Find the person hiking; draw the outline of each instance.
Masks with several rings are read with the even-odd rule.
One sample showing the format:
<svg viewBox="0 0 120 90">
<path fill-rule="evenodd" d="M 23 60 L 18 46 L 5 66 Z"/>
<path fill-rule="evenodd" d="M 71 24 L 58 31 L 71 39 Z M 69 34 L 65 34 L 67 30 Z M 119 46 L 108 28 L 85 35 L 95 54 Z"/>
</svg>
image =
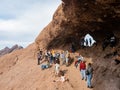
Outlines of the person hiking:
<svg viewBox="0 0 120 90">
<path fill-rule="evenodd" d="M 70 47 L 70 52 L 73 53 L 75 52 L 75 44 L 73 42 Z"/>
<path fill-rule="evenodd" d="M 82 49 L 84 48 L 84 44 L 85 40 L 84 42 L 84 37 L 81 37 L 80 41 L 80 45 Z"/>
<path fill-rule="evenodd" d="M 40 61 L 42 60 L 42 54 L 39 52 L 37 53 L 38 65 L 40 65 Z"/>
<path fill-rule="evenodd" d="M 62 63 L 62 66 L 65 62 L 65 54 L 63 50 L 60 55 L 60 59 Z"/>
<path fill-rule="evenodd" d="M 70 55 L 68 51 L 67 52 L 66 50 L 65 55 L 66 66 L 68 66 L 69 60 Z"/>
<path fill-rule="evenodd" d="M 42 49 L 39 49 L 41 50 L 39 51 L 41 56 L 43 53 Z"/>
<path fill-rule="evenodd" d="M 60 53 L 59 52 L 55 52 L 55 59 L 59 59 L 60 57 Z"/>
<path fill-rule="evenodd" d="M 106 36 L 104 40 L 102 45 L 103 51 L 104 51 L 107 46 L 110 45 L 111 48 L 112 46 L 113 50 L 117 44 L 117 40 L 116 36 L 112 33 L 113 34 L 107 35 Z"/>
<path fill-rule="evenodd" d="M 60 66 L 59 62 L 56 62 L 55 67 L 55 75 L 58 75 L 60 70 Z"/>
<path fill-rule="evenodd" d="M 86 72 L 85 74 L 86 70 L 86 65 L 84 60 L 83 59 L 80 63 L 80 70 L 82 78 L 83 81 L 85 79 L 86 81 Z"/>
<path fill-rule="evenodd" d="M 77 69 L 79 63 L 79 62 L 80 61 L 76 60 L 74 65 Z"/>
<path fill-rule="evenodd" d="M 110 37 L 110 47 L 114 48 L 116 45 L 117 41 L 115 36 L 114 35 Z"/>
<path fill-rule="evenodd" d="M 78 55 L 76 62 L 75 60 L 75 64 L 74 64 L 77 69 L 78 64 L 83 60 L 83 57 L 80 53 L 79 56 Z"/>
<path fill-rule="evenodd" d="M 51 54 L 52 52 L 53 59 L 52 59 L 55 65 L 55 52 L 52 48 Z"/>
<path fill-rule="evenodd" d="M 110 39 L 106 38 L 103 40 L 102 47 L 103 52 L 105 49 L 109 44 L 109 40 Z"/>
<path fill-rule="evenodd" d="M 48 61 L 48 58 L 49 54 L 47 50 L 45 52 L 45 60 Z"/>
<path fill-rule="evenodd" d="M 51 52 L 50 51 L 49 58 L 50 64 L 54 63 L 53 62 L 53 56 Z"/>
<path fill-rule="evenodd" d="M 86 70 L 87 82 L 87 86 L 88 88 L 92 88 L 91 82 L 93 74 L 93 70 L 91 62 L 90 64 L 89 62 Z"/>
<path fill-rule="evenodd" d="M 55 61 L 55 65 L 56 63 L 60 64 L 60 62 L 59 58 L 56 58 Z"/>
<path fill-rule="evenodd" d="M 79 53 L 78 60 L 79 62 L 83 60 L 84 59 L 82 55 L 80 54 Z"/>
</svg>

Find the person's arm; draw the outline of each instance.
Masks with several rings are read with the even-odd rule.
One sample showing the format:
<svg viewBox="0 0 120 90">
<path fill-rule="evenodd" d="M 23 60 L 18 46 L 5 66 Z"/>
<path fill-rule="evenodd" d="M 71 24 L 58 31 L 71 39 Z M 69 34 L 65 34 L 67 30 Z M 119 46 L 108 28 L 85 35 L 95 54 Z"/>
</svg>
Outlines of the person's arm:
<svg viewBox="0 0 120 90">
<path fill-rule="evenodd" d="M 85 65 L 85 70 L 86 68 L 86 63 Z"/>
</svg>

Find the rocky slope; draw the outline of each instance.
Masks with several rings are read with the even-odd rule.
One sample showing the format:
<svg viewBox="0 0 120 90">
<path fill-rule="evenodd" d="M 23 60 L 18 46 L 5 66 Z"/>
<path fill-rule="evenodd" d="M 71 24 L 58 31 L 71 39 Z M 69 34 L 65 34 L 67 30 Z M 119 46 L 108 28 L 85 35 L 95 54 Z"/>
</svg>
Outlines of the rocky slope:
<svg viewBox="0 0 120 90">
<path fill-rule="evenodd" d="M 16 50 L 23 49 L 23 47 L 22 46 L 18 46 L 17 44 L 15 45 L 14 46 L 10 48 L 6 47 L 4 49 L 0 50 L 0 56 L 2 56 L 6 54 L 10 53 Z"/>
<path fill-rule="evenodd" d="M 55 77 L 54 70 L 54 65 L 49 69 L 45 70 L 41 70 L 40 68 L 41 67 L 37 65 L 36 50 L 36 45 L 33 43 L 26 48 L 22 50 L 18 50 L 6 55 L 1 57 L 0 60 L 0 90 L 91 90 L 87 88 L 86 85 L 85 81 L 82 81 L 80 77 L 79 69 L 76 69 L 73 64 L 69 67 L 63 66 L 61 66 L 61 69 L 66 71 L 66 75 L 69 80 L 69 81 L 64 83 L 58 82 L 53 82 L 53 81 L 58 79 L 58 77 Z M 74 73 L 76 74 L 73 74 Z"/>
<path fill-rule="evenodd" d="M 37 36 L 36 42 L 39 48 L 42 47 L 39 45 L 46 44 L 42 46 L 49 48 L 53 46 L 54 47 L 59 45 L 59 47 L 64 44 L 68 44 L 72 42 L 71 41 L 70 39 L 72 38 L 79 39 L 75 41 L 77 41 L 83 36 L 87 33 L 89 33 L 93 35 L 93 36 L 97 36 L 92 34 L 98 33 L 100 35 L 99 33 L 102 33 L 103 37 L 105 36 L 107 32 L 113 31 L 119 36 L 116 32 L 118 32 L 119 28 L 120 16 L 120 10 L 119 1 L 113 0 L 90 0 L 83 0 L 85 1 L 77 0 L 72 0 L 66 1 L 68 0 L 63 0 L 63 2 L 58 8 L 53 17 L 53 19 L 47 27 L 45 27 L 38 37 Z M 101 40 L 102 42 L 102 37 Z M 63 38 L 64 36 L 64 40 Z M 53 43 L 54 41 L 54 45 Z M 45 36 L 47 37 L 44 37 Z M 96 38 L 97 40 L 97 37 Z M 41 43 L 43 44 L 40 44 Z"/>
<path fill-rule="evenodd" d="M 86 84 L 85 82 L 81 80 L 80 76 L 79 69 L 76 69 L 73 64 L 69 67 L 61 66 L 61 69 L 67 71 L 65 75 L 69 78 L 69 82 L 62 83 L 58 82 L 59 83 L 56 83 L 52 81 L 57 79 L 54 75 L 53 70 L 54 72 L 54 66 L 51 68 L 47 70 L 42 71 L 38 65 L 37 67 L 36 52 L 39 48 L 44 49 L 51 49 L 53 48 L 59 50 L 64 50 L 69 49 L 69 45 L 74 42 L 77 50 L 75 54 L 70 54 L 73 58 L 76 54 L 80 53 L 84 56 L 86 61 L 88 62 L 92 62 L 93 64 L 94 69 L 93 86 L 94 86 L 93 90 L 120 90 L 120 65 L 115 65 L 111 55 L 109 58 L 104 58 L 105 55 L 110 53 L 112 49 L 108 46 L 105 51 L 102 51 L 101 45 L 103 40 L 106 35 L 112 32 L 117 36 L 119 42 L 120 34 L 120 5 L 119 0 L 61 0 L 63 1 L 61 5 L 60 5 L 53 16 L 53 20 L 46 26 L 36 39 L 34 43 L 30 45 L 26 48 L 22 50 L 22 49 L 0 57 L 0 90 L 91 90 L 87 88 L 86 89 Z M 90 33 L 94 38 L 97 42 L 97 46 L 94 46 L 90 48 L 86 48 L 82 49 L 80 48 L 79 43 L 80 38 L 84 36 L 86 33 Z M 117 47 L 118 53 L 120 53 L 120 43 L 118 43 Z"/>
<path fill-rule="evenodd" d="M 120 1 L 118 0 L 62 0 L 63 2 L 58 8 L 53 17 L 53 19 L 48 26 L 44 28 L 44 29 L 37 38 L 36 41 L 37 48 L 41 48 L 52 49 L 52 48 L 59 49 L 69 49 L 69 45 L 72 43 L 74 43 L 78 52 L 80 52 L 85 56 L 92 58 L 93 64 L 95 70 L 93 83 L 94 85 L 94 89 L 97 90 L 107 90 L 119 90 L 120 88 L 120 65 L 114 65 L 113 56 L 112 56 L 108 58 L 104 58 L 104 56 L 112 52 L 112 50 L 109 46 L 105 51 L 102 51 L 102 43 L 105 37 L 111 33 L 114 33 L 118 40 L 118 44 L 116 48 L 119 54 L 120 52 L 120 42 L 119 44 L 120 36 Z M 97 42 L 97 46 L 95 47 L 89 48 L 82 50 L 78 48 L 80 48 L 79 45 L 80 38 L 86 34 L 89 33 L 94 37 Z"/>
</svg>

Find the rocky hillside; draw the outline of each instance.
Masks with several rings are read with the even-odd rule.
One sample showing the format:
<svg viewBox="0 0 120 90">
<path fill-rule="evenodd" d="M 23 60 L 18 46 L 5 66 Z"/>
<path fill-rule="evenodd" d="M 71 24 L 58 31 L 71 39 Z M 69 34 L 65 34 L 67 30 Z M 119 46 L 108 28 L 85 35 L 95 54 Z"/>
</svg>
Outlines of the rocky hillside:
<svg viewBox="0 0 120 90">
<path fill-rule="evenodd" d="M 75 56 L 79 53 L 80 53 L 84 56 L 86 61 L 88 62 L 92 62 L 94 69 L 94 74 L 92 83 L 94 88 L 92 89 L 95 90 L 120 90 L 120 65 L 115 65 L 113 60 L 114 56 L 105 56 L 112 52 L 112 48 L 108 46 L 105 50 L 106 51 L 102 51 L 102 44 L 104 37 L 110 33 L 114 33 L 118 40 L 118 43 L 116 47 L 116 49 L 120 54 L 120 41 L 119 43 L 120 37 L 120 1 L 118 0 L 62 0 L 62 4 L 60 5 L 56 11 L 53 16 L 53 20 L 45 27 L 36 39 L 34 43 L 30 45 L 26 48 L 25 49 L 17 50 L 9 54 L 3 55 L 5 56 L 0 57 L 0 90 L 90 90 L 90 89 L 86 87 L 86 82 L 81 80 L 79 69 L 74 68 L 74 64 L 70 65 L 69 67 L 61 66 L 61 69 L 66 71 L 65 75 L 66 75 L 69 80 L 69 81 L 64 83 L 56 82 L 52 82 L 57 79 L 54 74 L 54 65 L 50 69 L 44 70 L 42 71 L 38 65 L 37 64 L 36 52 L 39 48 L 44 50 L 45 49 L 51 49 L 53 48 L 59 50 L 64 50 L 68 49 L 69 51 L 69 45 L 71 45 L 71 43 L 74 43 L 76 48 L 76 52 L 73 54 L 71 54 L 71 57 L 75 59 L 74 56 Z M 97 42 L 97 46 L 94 46 L 90 48 L 84 48 L 82 50 L 79 44 L 80 38 L 84 36 L 84 35 L 88 33 L 90 33 Z"/>
<path fill-rule="evenodd" d="M 4 49 L 0 50 L 0 56 L 2 56 L 6 54 L 10 53 L 16 50 L 23 49 L 23 47 L 22 46 L 14 45 L 14 46 L 10 48 L 6 47 Z"/>
<path fill-rule="evenodd" d="M 114 65 L 114 61 L 113 60 L 114 56 L 111 56 L 107 58 L 104 58 L 105 56 L 110 54 L 113 50 L 109 47 L 104 51 L 102 51 L 102 44 L 105 37 L 111 33 L 114 33 L 118 40 L 118 44 L 116 48 L 119 54 L 120 52 L 120 26 L 120 1 L 118 0 L 62 0 L 63 2 L 58 8 L 54 14 L 52 22 L 50 22 L 48 26 L 44 28 L 44 29 L 39 35 L 36 39 L 36 42 L 37 48 L 50 49 L 54 48 L 55 49 L 68 49 L 69 51 L 69 44 L 74 43 L 78 52 L 82 53 L 83 55 L 89 57 L 87 58 L 92 58 L 93 63 L 95 71 L 94 72 L 94 78 L 93 83 L 95 87 L 93 88 L 96 90 L 106 90 L 119 90 L 120 88 L 120 65 Z M 79 44 L 80 38 L 86 34 L 90 33 L 94 38 L 97 42 L 97 46 L 95 47 L 85 49 L 81 50 Z"/>
<path fill-rule="evenodd" d="M 58 8 L 53 16 L 53 18 L 52 22 L 49 23 L 47 27 L 44 28 L 44 29 L 39 35 L 36 40 L 36 42 L 39 48 L 41 47 L 41 48 L 43 47 L 39 45 L 43 45 L 44 47 L 51 48 L 59 47 L 64 44 L 68 44 L 71 43 L 71 38 L 75 38 L 77 42 L 82 36 L 83 36 L 87 33 L 93 34 L 92 35 L 97 39 L 102 36 L 103 37 L 112 30 L 118 36 L 119 36 L 117 32 L 119 31 L 120 27 L 119 28 L 120 18 L 120 5 L 119 7 L 120 2 L 116 0 L 82 0 L 84 1 L 78 0 L 63 0 L 63 2 Z M 98 34 L 96 38 L 96 36 L 97 32 Z M 103 40 L 101 37 L 101 41 Z M 44 37 L 45 36 L 47 37 Z M 41 43 L 43 44 L 40 44 Z"/>
</svg>

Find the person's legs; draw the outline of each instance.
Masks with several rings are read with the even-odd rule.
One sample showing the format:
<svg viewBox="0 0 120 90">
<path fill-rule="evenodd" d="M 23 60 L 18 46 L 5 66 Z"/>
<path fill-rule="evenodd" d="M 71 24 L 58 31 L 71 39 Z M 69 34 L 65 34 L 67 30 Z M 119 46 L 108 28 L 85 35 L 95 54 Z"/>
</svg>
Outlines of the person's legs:
<svg viewBox="0 0 120 90">
<path fill-rule="evenodd" d="M 87 86 L 89 89 L 89 75 L 87 75 Z"/>
<path fill-rule="evenodd" d="M 92 88 L 91 82 L 92 78 L 92 75 L 90 74 L 88 75 L 87 76 L 87 87 Z"/>
<path fill-rule="evenodd" d="M 38 65 L 40 65 L 40 58 L 38 58 Z"/>
<path fill-rule="evenodd" d="M 87 87 L 90 87 L 90 75 L 87 75 Z"/>
<path fill-rule="evenodd" d="M 80 72 L 82 77 L 82 81 L 84 78 L 84 70 L 82 70 Z"/>
<path fill-rule="evenodd" d="M 45 60 L 48 61 L 48 56 L 45 56 Z"/>
<path fill-rule="evenodd" d="M 68 58 L 66 58 L 66 65 L 68 65 Z"/>
<path fill-rule="evenodd" d="M 62 66 L 64 63 L 64 58 L 61 58 Z"/>
<path fill-rule="evenodd" d="M 66 62 L 66 58 L 63 59 L 63 64 L 67 63 Z"/>
<path fill-rule="evenodd" d="M 50 64 L 52 64 L 52 58 L 50 58 Z"/>
<path fill-rule="evenodd" d="M 58 75 L 59 73 L 59 68 L 56 68 L 55 70 L 55 74 Z"/>
<path fill-rule="evenodd" d="M 83 70 L 83 76 L 86 81 L 87 76 L 86 78 L 86 70 Z"/>
<path fill-rule="evenodd" d="M 76 69 L 78 65 L 78 64 L 77 62 L 75 65 Z"/>
<path fill-rule="evenodd" d="M 55 63 L 55 57 L 52 57 L 52 63 L 56 64 Z"/>
</svg>

